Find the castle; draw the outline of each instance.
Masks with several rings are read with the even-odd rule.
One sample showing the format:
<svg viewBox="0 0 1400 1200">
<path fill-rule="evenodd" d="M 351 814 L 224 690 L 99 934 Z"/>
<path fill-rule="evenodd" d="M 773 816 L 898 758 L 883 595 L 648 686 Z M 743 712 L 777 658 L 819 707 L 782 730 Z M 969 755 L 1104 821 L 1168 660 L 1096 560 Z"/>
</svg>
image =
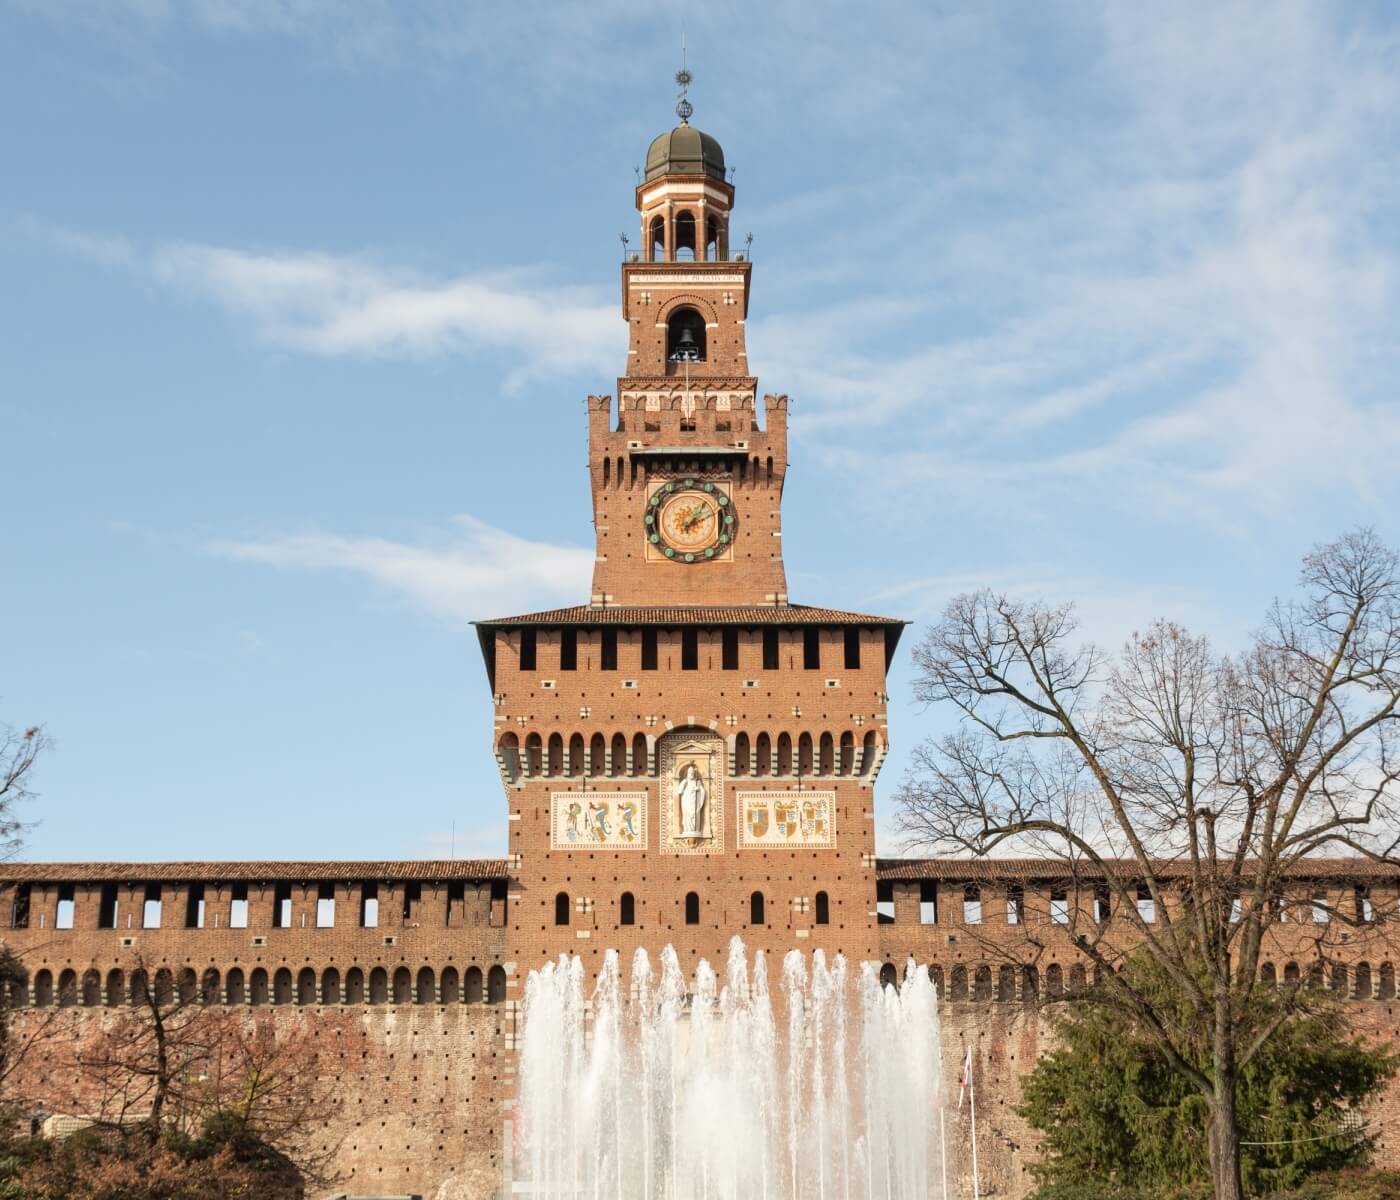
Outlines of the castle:
<svg viewBox="0 0 1400 1200">
<path fill-rule="evenodd" d="M 1010 1108 L 1044 1035 L 1036 1004 L 1093 984 L 1085 965 L 1044 932 L 1071 905 L 1091 905 L 1042 862 L 877 859 L 874 788 L 889 746 L 887 676 L 904 621 L 798 603 L 789 598 L 782 548 L 782 499 L 788 468 L 788 398 L 760 394 L 745 351 L 753 263 L 731 244 L 732 188 L 719 142 L 691 126 L 683 103 L 681 124 L 652 141 L 635 195 L 642 240 L 621 267 L 622 314 L 630 339 L 615 398 L 589 397 L 586 426 L 596 552 L 591 594 L 578 607 L 479 620 L 476 627 L 494 700 L 491 739 L 509 817 L 508 855 L 496 860 L 344 862 L 14 863 L 0 867 L 0 921 L 28 972 L 27 1004 L 35 1011 L 60 1007 L 79 1040 L 148 987 L 157 997 L 268 1010 L 336 1050 L 343 1110 L 327 1141 L 340 1142 L 345 1193 L 488 1198 L 508 1188 L 519 1007 L 526 973 L 565 953 L 596 969 L 605 951 L 674 946 L 685 969 L 722 961 L 731 936 L 776 955 L 795 948 L 879 963 L 892 983 L 910 958 L 932 970 L 947 1001 L 946 1035 L 975 1043 L 983 1077 L 982 1194 L 1020 1196 L 1032 1143 Z M 1394 962 L 1360 931 L 1322 982 L 1367 1005 L 1360 1019 L 1387 1037 L 1396 1031 Z M 1301 925 L 1315 899 L 1394 910 L 1400 892 L 1393 874 L 1343 861 L 1322 862 L 1296 885 Z M 46 1112 L 82 1115 L 82 1084 L 48 1057 L 25 1063 L 17 1086 Z M 1302 928 L 1295 948 L 1282 933 L 1266 970 L 1281 979 L 1310 970 Z M 1395 1160 L 1394 1138 L 1382 1137 L 1382 1156 Z"/>
</svg>

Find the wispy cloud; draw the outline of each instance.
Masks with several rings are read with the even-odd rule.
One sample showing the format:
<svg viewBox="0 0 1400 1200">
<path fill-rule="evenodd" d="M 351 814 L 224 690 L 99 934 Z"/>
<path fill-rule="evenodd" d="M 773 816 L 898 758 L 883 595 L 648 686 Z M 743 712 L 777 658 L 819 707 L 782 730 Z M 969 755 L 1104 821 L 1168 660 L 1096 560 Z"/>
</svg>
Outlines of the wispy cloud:
<svg viewBox="0 0 1400 1200">
<path fill-rule="evenodd" d="M 304 251 L 255 251 L 188 242 L 170 242 L 144 250 L 122 237 L 65 228 L 30 218 L 22 228 L 60 251 L 108 266 L 128 269 L 174 292 L 212 302 L 271 344 L 319 356 L 418 357 L 511 351 L 515 360 L 503 370 L 508 389 L 542 376 L 597 376 L 615 370 L 625 348 L 625 330 L 614 308 L 593 291 L 553 281 L 537 268 L 436 278 L 360 258 Z"/>
<path fill-rule="evenodd" d="M 577 604 L 587 599 L 593 561 L 591 550 L 531 541 L 493 527 L 471 516 L 458 516 L 450 533 L 421 543 L 375 537 L 356 537 L 316 532 L 277 535 L 239 540 L 216 540 L 205 544 L 207 552 L 218 557 L 292 570 L 341 572 L 366 578 L 400 596 L 432 616 L 462 626 L 474 619 L 505 615 L 534 608 Z"/>
</svg>

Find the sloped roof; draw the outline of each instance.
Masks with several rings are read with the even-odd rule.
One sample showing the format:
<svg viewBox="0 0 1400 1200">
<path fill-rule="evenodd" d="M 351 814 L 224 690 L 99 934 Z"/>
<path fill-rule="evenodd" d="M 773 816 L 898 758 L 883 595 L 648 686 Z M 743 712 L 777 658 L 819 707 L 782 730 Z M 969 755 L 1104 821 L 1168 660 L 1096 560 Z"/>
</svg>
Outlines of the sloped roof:
<svg viewBox="0 0 1400 1200">
<path fill-rule="evenodd" d="M 1011 880 L 1050 880 L 1068 878 L 1073 872 L 1063 861 L 1051 858 L 944 858 L 882 858 L 877 860 L 877 877 L 882 880 L 946 880 L 952 882 L 989 882 Z M 1400 867 L 1359 857 L 1346 858 L 1312 858 L 1295 864 L 1288 873 L 1294 878 L 1386 878 L 1400 880 Z M 1154 872 L 1162 879 L 1181 878 L 1189 873 L 1190 865 L 1186 860 L 1154 861 Z M 1124 874 L 1132 876 L 1139 869 L 1132 859 L 1110 859 L 1111 863 Z M 1092 863 L 1085 860 L 1080 871 L 1081 876 L 1093 875 Z"/>
<path fill-rule="evenodd" d="M 216 881 L 257 882 L 271 880 L 312 881 L 334 881 L 356 879 L 383 881 L 438 881 L 506 879 L 508 873 L 506 859 L 455 859 L 445 860 L 312 861 L 61 862 L 0 862 L 0 882 L 211 882 Z"/>
<path fill-rule="evenodd" d="M 839 625 L 902 626 L 910 623 L 900 618 L 870 615 L 814 606 L 788 604 L 775 606 L 578 606 L 477 621 L 475 625 L 483 627 L 597 625 L 627 626 L 646 625 L 761 625 L 794 626 L 821 624 Z"/>
</svg>

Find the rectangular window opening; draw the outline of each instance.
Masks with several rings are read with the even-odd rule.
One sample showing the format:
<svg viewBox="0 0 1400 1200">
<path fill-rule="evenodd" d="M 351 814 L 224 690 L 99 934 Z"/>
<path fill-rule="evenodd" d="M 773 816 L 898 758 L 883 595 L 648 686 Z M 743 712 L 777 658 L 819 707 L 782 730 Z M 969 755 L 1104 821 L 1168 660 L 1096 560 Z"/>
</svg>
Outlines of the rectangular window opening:
<svg viewBox="0 0 1400 1200">
<path fill-rule="evenodd" d="M 722 631 L 722 670 L 739 670 L 739 629 L 727 628 Z"/>
<path fill-rule="evenodd" d="M 1013 885 L 1007 891 L 1007 925 L 1018 926 L 1024 924 L 1025 917 L 1023 888 L 1018 885 Z"/>
<path fill-rule="evenodd" d="M 274 894 L 273 928 L 290 928 L 292 923 L 292 889 L 290 883 L 276 883 Z"/>
<path fill-rule="evenodd" d="M 847 628 L 844 632 L 844 669 L 859 669 L 861 661 L 860 630 Z"/>
<path fill-rule="evenodd" d="M 535 671 L 537 667 L 537 635 L 534 629 L 521 630 L 521 638 L 519 662 L 521 671 Z"/>
<path fill-rule="evenodd" d="M 32 885 L 28 883 L 19 883 L 16 888 L 12 912 L 12 928 L 21 929 L 28 928 L 30 923 Z"/>
<path fill-rule="evenodd" d="M 465 881 L 451 881 L 448 885 L 446 920 L 448 925 L 452 925 L 455 919 L 460 923 L 465 923 Z"/>
<path fill-rule="evenodd" d="M 883 880 L 885 881 L 877 881 L 877 923 L 882 924 L 892 924 L 895 920 L 895 906 L 893 886 L 893 881 Z"/>
<path fill-rule="evenodd" d="M 1067 894 L 1064 890 L 1053 890 L 1050 897 L 1050 918 L 1052 923 L 1059 925 L 1067 925 L 1069 921 L 1069 904 Z"/>
<path fill-rule="evenodd" d="M 71 884 L 64 884 L 59 886 L 55 919 L 55 928 L 61 930 L 71 930 L 74 925 L 75 901 L 75 887 Z"/>
<path fill-rule="evenodd" d="M 698 669 L 698 631 L 694 629 L 683 629 L 682 634 L 682 659 L 681 664 L 682 670 L 694 671 Z"/>
<path fill-rule="evenodd" d="M 379 924 L 379 908 L 378 885 L 373 882 L 367 882 L 362 885 L 361 892 L 361 905 L 360 924 L 362 928 L 377 928 Z"/>
<path fill-rule="evenodd" d="M 205 923 L 205 885 L 201 883 L 189 884 L 186 895 L 185 927 L 189 929 L 203 928 Z"/>
<path fill-rule="evenodd" d="M 246 929 L 248 925 L 248 884 L 234 884 L 231 893 L 229 919 L 229 928 Z"/>
<path fill-rule="evenodd" d="M 106 883 L 101 885 L 99 900 L 98 929 L 116 929 L 118 921 L 118 892 L 116 883 Z"/>
<path fill-rule="evenodd" d="M 779 670 L 779 635 L 777 629 L 764 629 L 762 636 L 762 664 L 764 670 Z"/>
<path fill-rule="evenodd" d="M 402 915 L 403 922 L 410 922 L 413 918 L 417 907 L 421 902 L 421 883 L 413 881 L 405 884 L 403 892 Z"/>
<path fill-rule="evenodd" d="M 145 890 L 143 907 L 142 928 L 147 929 L 159 929 L 161 925 L 162 905 L 160 884 L 147 884 Z"/>
<path fill-rule="evenodd" d="M 616 629 L 604 629 L 601 635 L 600 668 L 606 671 L 617 671 L 618 634 Z"/>
<path fill-rule="evenodd" d="M 937 887 L 935 881 L 926 880 L 920 882 L 920 924 L 925 925 L 933 925 L 937 923 Z"/>
<path fill-rule="evenodd" d="M 803 667 L 807 670 L 820 670 L 820 632 L 817 628 L 803 628 Z"/>
<path fill-rule="evenodd" d="M 642 630 L 642 642 L 641 669 L 645 671 L 653 671 L 658 669 L 658 631 L 653 628 Z"/>
<path fill-rule="evenodd" d="M 333 928 L 335 923 L 335 889 L 333 883 L 323 882 L 318 885 L 316 917 L 316 928 Z"/>
<path fill-rule="evenodd" d="M 577 669 L 577 630 L 569 628 L 561 630 L 560 651 L 560 669 L 566 671 L 572 671 Z"/>
</svg>

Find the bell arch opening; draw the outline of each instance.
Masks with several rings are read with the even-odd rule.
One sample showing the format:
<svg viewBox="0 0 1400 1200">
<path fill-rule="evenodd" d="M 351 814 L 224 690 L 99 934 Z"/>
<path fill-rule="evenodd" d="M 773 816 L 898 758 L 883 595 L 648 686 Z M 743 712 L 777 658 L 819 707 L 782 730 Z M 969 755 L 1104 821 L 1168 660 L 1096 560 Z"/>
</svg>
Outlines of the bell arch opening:
<svg viewBox="0 0 1400 1200">
<path fill-rule="evenodd" d="M 704 317 L 694 307 L 682 306 L 670 314 L 667 323 L 667 360 L 672 363 L 701 362 L 706 361 L 706 332 Z"/>
</svg>

